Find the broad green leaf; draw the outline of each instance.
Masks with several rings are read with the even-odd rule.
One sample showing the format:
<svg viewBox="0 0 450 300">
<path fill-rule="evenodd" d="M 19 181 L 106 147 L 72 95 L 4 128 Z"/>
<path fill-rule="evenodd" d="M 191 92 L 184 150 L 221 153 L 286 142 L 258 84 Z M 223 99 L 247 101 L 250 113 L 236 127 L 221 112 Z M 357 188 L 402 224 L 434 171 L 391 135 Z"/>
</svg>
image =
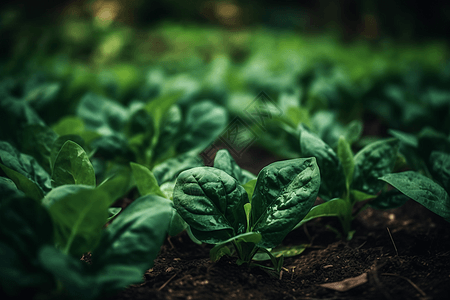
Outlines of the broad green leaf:
<svg viewBox="0 0 450 300">
<path fill-rule="evenodd" d="M 0 177 L 0 205 L 2 201 L 5 201 L 10 198 L 22 197 L 25 195 L 22 191 L 17 188 L 15 184 L 11 179 L 4 177 Z"/>
<path fill-rule="evenodd" d="M 69 135 L 81 135 L 85 131 L 85 127 L 84 122 L 80 117 L 71 116 L 67 116 L 62 118 L 52 127 L 55 133 L 56 133 L 60 136 Z"/>
<path fill-rule="evenodd" d="M 350 145 L 347 141 L 342 135 L 339 139 L 338 144 L 337 154 L 342 165 L 345 176 L 346 182 L 347 191 L 348 191 L 353 179 L 353 175 L 355 167 L 355 165 L 352 151 Z"/>
<path fill-rule="evenodd" d="M 355 167 L 354 177 L 352 187 L 353 188 L 369 194 L 375 194 L 382 189 L 384 183 L 378 180 L 378 178 L 390 173 L 393 169 L 396 161 L 399 144 L 398 140 L 394 138 L 371 143 L 358 152 L 354 157 Z"/>
<path fill-rule="evenodd" d="M 29 125 L 24 128 L 22 134 L 21 147 L 21 151 L 34 157 L 45 170 L 49 173 L 51 172 L 51 152 L 52 146 L 54 142 L 58 137 L 56 133 L 48 127 L 41 125 Z"/>
<path fill-rule="evenodd" d="M 349 210 L 351 214 L 352 208 L 348 202 L 344 199 L 336 198 L 324 203 L 314 206 L 302 220 L 295 227 L 295 229 L 299 227 L 313 219 L 321 217 L 328 217 L 333 216 L 338 217 L 342 215 L 347 215 Z"/>
<path fill-rule="evenodd" d="M 345 189 L 346 182 L 344 172 L 342 165 L 333 149 L 318 137 L 310 132 L 304 127 L 302 125 L 300 135 L 300 144 L 302 157 L 315 157 L 320 170 L 321 184 L 319 194 L 320 197 L 326 200 L 341 196 Z"/>
<path fill-rule="evenodd" d="M 99 185 L 98 184 L 97 189 L 103 190 L 110 198 L 112 203 L 127 194 L 127 193 L 133 186 L 132 178 L 130 169 L 126 167 L 122 167 L 117 170 L 115 170 L 113 174 Z"/>
<path fill-rule="evenodd" d="M 246 219 L 244 209 L 244 204 L 248 202 L 248 197 L 243 187 L 232 177 L 223 171 L 215 168 L 207 167 L 197 167 L 183 172 L 178 176 L 173 196 L 174 201 L 174 205 L 180 215 L 190 226 L 195 237 L 203 242 L 210 243 L 217 243 L 222 242 L 232 237 L 245 232 Z"/>
<path fill-rule="evenodd" d="M 53 167 L 52 180 L 55 187 L 67 184 L 74 184 L 95 186 L 96 184 L 95 172 L 87 154 L 86 153 L 83 148 L 73 141 L 68 140 L 63 145 L 57 156 Z"/>
<path fill-rule="evenodd" d="M 108 160 L 113 160 L 117 158 L 124 160 L 130 160 L 134 158 L 132 151 L 130 147 L 127 139 L 121 135 L 110 135 L 106 136 L 102 136 L 94 140 L 90 143 L 90 147 L 94 149 L 97 155 L 103 157 Z"/>
<path fill-rule="evenodd" d="M 50 178 L 49 174 L 39 165 L 33 157 L 19 152 L 7 142 L 0 141 L 0 167 L 7 176 L 14 181 L 17 187 L 30 197 L 36 200 L 39 200 L 43 197 L 44 193 L 51 189 Z"/>
<path fill-rule="evenodd" d="M 62 147 L 69 140 L 74 142 L 84 148 L 85 148 L 85 143 L 84 139 L 77 135 L 64 135 L 57 138 L 52 145 L 51 150 L 50 156 L 51 164 L 51 168 L 53 169 L 56 158 Z"/>
<path fill-rule="evenodd" d="M 145 271 L 153 266 L 153 261 L 157 256 L 159 252 L 167 233 L 171 214 L 173 209 L 171 201 L 154 195 L 147 195 L 137 199 L 124 210 L 103 232 L 99 245 L 93 252 L 93 268 L 98 275 L 97 280 L 103 291 L 113 292 L 132 284 L 140 282 Z"/>
<path fill-rule="evenodd" d="M 66 254 L 70 253 L 75 256 L 81 256 L 82 254 L 93 250 L 99 241 L 103 226 L 107 222 L 108 214 L 108 210 L 112 202 L 107 193 L 100 189 L 94 189 L 93 187 L 82 185 L 65 185 L 56 188 L 46 195 L 42 203 L 48 210 L 52 218 L 55 228 L 54 232 L 56 245 Z"/>
<path fill-rule="evenodd" d="M 164 194 L 167 199 L 173 200 L 173 193 L 175 185 L 175 181 L 171 182 L 172 181 L 170 181 L 163 183 L 160 187 L 160 189 Z"/>
<path fill-rule="evenodd" d="M 433 151 L 430 156 L 430 162 L 431 168 L 430 172 L 432 173 L 434 178 L 441 183 L 441 184 L 448 193 L 450 193 L 450 153 L 446 153 L 437 151 Z"/>
<path fill-rule="evenodd" d="M 387 174 L 379 179 L 391 185 L 407 196 L 421 204 L 433 212 L 439 215 L 449 222 L 450 222 L 450 198 L 448 193 L 438 184 L 431 179 L 413 171 L 406 171 L 406 172 Z"/>
<path fill-rule="evenodd" d="M 154 175 L 149 169 L 144 166 L 131 162 L 130 164 L 135 181 L 138 189 L 141 196 L 150 195 L 154 194 L 163 197 L 167 196 L 161 191 L 157 181 Z"/>
<path fill-rule="evenodd" d="M 182 153 L 190 151 L 198 153 L 203 150 L 217 138 L 225 128 L 227 121 L 227 113 L 225 109 L 209 101 L 205 101 L 193 105 L 188 109 L 184 125 L 182 139 L 179 143 L 176 150 L 178 153 Z"/>
<path fill-rule="evenodd" d="M 320 176 L 318 167 L 315 158 L 302 158 L 275 162 L 262 169 L 258 176 L 251 203 L 252 203 L 251 221 L 252 227 L 251 231 L 261 232 L 263 238 L 260 247 L 271 248 L 277 246 L 292 229 L 297 224 L 305 217 L 313 205 L 318 193 L 320 185 Z"/>
<path fill-rule="evenodd" d="M 121 132 L 129 115 L 128 114 L 128 110 L 118 103 L 103 97 L 88 92 L 81 100 L 77 108 L 77 116 L 83 120 L 87 129 L 92 130 L 102 135 L 114 135 Z"/>
<path fill-rule="evenodd" d="M 197 167 L 203 166 L 203 164 L 199 158 L 199 157 L 193 155 L 188 153 L 186 153 L 170 159 L 169 159 L 154 167 L 152 171 L 160 186 L 165 182 L 174 181 L 181 172 L 192 168 Z"/>
<path fill-rule="evenodd" d="M 419 150 L 420 156 L 421 154 L 422 159 L 428 163 L 428 160 L 432 152 L 437 151 L 446 153 L 450 153 L 450 140 L 445 134 L 438 132 L 432 128 L 426 127 L 418 134 Z"/>
<path fill-rule="evenodd" d="M 13 170 L 9 168 L 2 164 L 0 164 L 0 167 L 3 171 L 14 183 L 17 187 L 17 188 L 23 192 L 29 197 L 37 201 L 41 201 L 44 195 L 42 190 L 37 184 L 20 173 Z"/>
</svg>

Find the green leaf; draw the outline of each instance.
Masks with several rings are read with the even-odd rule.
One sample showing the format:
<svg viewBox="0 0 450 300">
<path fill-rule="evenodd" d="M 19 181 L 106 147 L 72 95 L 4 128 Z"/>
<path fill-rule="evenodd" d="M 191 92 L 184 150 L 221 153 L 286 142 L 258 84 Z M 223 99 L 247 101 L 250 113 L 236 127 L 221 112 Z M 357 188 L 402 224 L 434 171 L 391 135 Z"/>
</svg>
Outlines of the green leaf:
<svg viewBox="0 0 450 300">
<path fill-rule="evenodd" d="M 182 94 L 179 92 L 176 93 L 164 95 L 150 101 L 146 104 L 145 109 L 152 117 L 154 121 L 154 125 L 156 129 L 162 128 L 161 125 L 164 117 L 166 113 L 170 111 L 170 109 L 180 98 Z"/>
<path fill-rule="evenodd" d="M 128 167 L 120 167 L 112 173 L 113 174 L 96 187 L 102 190 L 107 194 L 108 194 L 110 199 L 112 203 L 121 198 L 128 193 L 133 186 L 131 171 Z"/>
<path fill-rule="evenodd" d="M 227 245 L 230 243 L 234 243 L 240 259 L 244 262 L 249 262 L 257 249 L 256 245 L 261 241 L 262 237 L 260 233 L 254 232 L 246 232 L 230 238 L 218 244 L 210 250 L 210 257 L 212 261 L 218 261 L 222 256 L 227 255 L 231 255 L 231 252 Z"/>
<path fill-rule="evenodd" d="M 437 151 L 433 151 L 430 156 L 430 163 L 431 167 L 430 171 L 435 179 L 441 184 L 448 193 L 450 193 L 450 154 Z"/>
<path fill-rule="evenodd" d="M 246 219 L 244 209 L 244 204 L 248 202 L 248 197 L 243 187 L 232 177 L 223 171 L 215 168 L 207 167 L 197 167 L 183 172 L 178 176 L 173 196 L 174 200 L 174 205 L 180 215 L 190 226 L 195 237 L 203 242 L 210 243 L 217 243 L 222 242 L 232 237 L 245 232 Z"/>
<path fill-rule="evenodd" d="M 393 136 L 399 140 L 401 142 L 411 147 L 416 148 L 417 148 L 419 143 L 417 137 L 411 134 L 406 133 L 398 130 L 389 129 L 388 132 Z"/>
<path fill-rule="evenodd" d="M 154 175 L 149 169 L 144 166 L 131 162 L 130 164 L 134 178 L 136 182 L 137 187 L 141 196 L 150 195 L 154 194 L 166 198 L 166 195 L 161 191 L 157 181 Z"/>
<path fill-rule="evenodd" d="M 169 228 L 168 233 L 170 236 L 174 236 L 177 235 L 187 228 L 188 225 L 178 213 L 175 209 L 174 209 L 172 213 Z"/>
<path fill-rule="evenodd" d="M 42 199 L 44 193 L 51 189 L 50 178 L 48 174 L 36 161 L 33 157 L 19 152 L 7 142 L 0 141 L 0 167 L 7 176 L 14 181 L 17 187 L 30 197 L 36 200 Z"/>
<path fill-rule="evenodd" d="M 254 190 L 256 185 L 257 179 L 253 179 L 242 185 L 247 193 L 249 198 L 250 203 L 253 196 Z"/>
<path fill-rule="evenodd" d="M 104 291 L 110 293 L 122 289 L 128 285 L 140 282 L 145 271 L 153 266 L 153 261 L 157 256 L 167 233 L 171 214 L 173 210 L 172 203 L 168 200 L 155 195 L 147 195 L 137 199 L 124 210 L 103 232 L 99 245 L 93 252 L 93 268 L 99 276 L 98 281 Z"/>
<path fill-rule="evenodd" d="M 310 245 L 308 244 L 300 244 L 302 245 L 288 246 L 279 246 L 270 250 L 271 254 L 275 257 L 277 258 L 282 256 L 287 257 L 291 257 L 299 255 L 305 251 Z M 263 261 L 270 260 L 271 258 L 268 253 L 264 252 L 257 252 L 253 258 L 256 261 Z"/>
<path fill-rule="evenodd" d="M 349 191 L 349 189 L 353 179 L 353 175 L 355 167 L 355 165 L 352 151 L 350 145 L 342 135 L 339 139 L 338 144 L 337 154 L 340 161 L 343 167 L 343 170 L 345 175 L 347 191 Z"/>
<path fill-rule="evenodd" d="M 107 193 L 100 189 L 94 189 L 93 187 L 82 185 L 65 185 L 56 188 L 46 195 L 42 203 L 48 210 L 52 218 L 55 228 L 55 241 L 59 248 L 65 253 L 69 253 L 75 256 L 80 256 L 84 253 L 93 250 L 99 241 L 102 229 L 108 218 L 108 209 L 112 203 Z"/>
<path fill-rule="evenodd" d="M 261 233 L 263 238 L 260 247 L 272 248 L 277 246 L 292 229 L 297 224 L 305 217 L 313 205 L 318 193 L 320 185 L 320 176 L 318 167 L 315 158 L 303 158 L 276 162 L 262 169 L 258 176 L 252 200 L 252 204 L 251 221 L 252 227 L 251 231 L 256 231 Z"/>
<path fill-rule="evenodd" d="M 173 104 L 168 111 L 164 114 L 159 126 L 160 130 L 158 140 L 156 145 L 154 149 L 154 161 L 160 161 L 161 159 L 168 158 L 168 154 L 174 150 L 170 150 L 176 146 L 179 131 L 182 124 L 182 113 L 179 107 Z"/>
<path fill-rule="evenodd" d="M 304 126 L 300 126 L 300 144 L 302 157 L 315 157 L 320 170 L 321 184 L 319 193 L 319 197 L 327 200 L 331 198 L 340 197 L 344 191 L 346 184 L 344 172 L 342 165 L 338 157 L 331 147 L 329 146 L 318 137 L 307 130 Z"/>
<path fill-rule="evenodd" d="M 95 186 L 96 184 L 95 172 L 87 154 L 86 153 L 83 148 L 73 141 L 66 141 L 56 157 L 52 175 L 52 180 L 55 187 L 67 184 L 74 184 Z"/>
<path fill-rule="evenodd" d="M 348 201 L 344 199 L 336 198 L 329 201 L 320 204 L 313 207 L 303 219 L 294 227 L 297 228 L 310 221 L 313 219 L 321 217 L 339 217 L 340 219 L 344 219 L 350 217 L 352 212 L 352 207 Z"/>
<path fill-rule="evenodd" d="M 399 143 L 397 139 L 389 139 L 375 142 L 368 145 L 358 152 L 354 157 L 355 167 L 354 177 L 352 187 L 353 188 L 369 194 L 375 194 L 380 191 L 384 184 L 383 182 L 378 180 L 378 178 L 390 173 L 393 169 L 396 161 L 398 151 Z"/>
<path fill-rule="evenodd" d="M 357 120 L 352 120 L 346 127 L 344 133 L 344 137 L 345 139 L 350 145 L 354 143 L 359 140 L 362 134 L 363 130 L 363 126 L 362 122 Z"/>
<path fill-rule="evenodd" d="M 203 166 L 203 164 L 199 158 L 195 155 L 190 154 L 186 153 L 173 158 L 169 159 L 158 165 L 153 168 L 152 171 L 160 186 L 165 182 L 174 181 L 181 172 L 192 168 L 197 167 Z"/>
<path fill-rule="evenodd" d="M 52 146 L 54 142 L 58 137 L 56 133 L 48 127 L 41 125 L 27 125 L 24 129 L 22 134 L 21 147 L 21 151 L 34 157 L 45 170 L 49 173 L 51 172 L 51 152 Z"/>
<path fill-rule="evenodd" d="M 431 179 L 413 171 L 406 171 L 406 172 L 387 174 L 379 179 L 391 185 L 407 196 L 421 204 L 428 209 L 444 218 L 446 221 L 450 222 L 450 198 L 448 193 L 438 184 Z"/>
<path fill-rule="evenodd" d="M 113 135 L 117 134 L 123 130 L 126 121 L 129 115 L 128 110 L 118 103 L 103 97 L 88 92 L 81 100 L 77 108 L 77 116 L 83 120 L 87 129 L 92 130 L 102 135 Z"/>
<path fill-rule="evenodd" d="M 122 208 L 120 207 L 112 207 L 108 208 L 108 217 L 107 222 L 109 222 L 121 212 Z"/>
<path fill-rule="evenodd" d="M 214 161 L 214 167 L 222 170 L 234 178 L 243 185 L 249 181 L 256 178 L 254 175 L 247 171 L 241 169 L 231 155 L 227 149 L 222 149 L 217 152 Z"/>
<path fill-rule="evenodd" d="M 353 190 L 353 188 L 350 192 L 350 199 L 352 199 L 352 203 L 365 201 L 366 200 L 377 197 L 377 195 L 368 194 L 357 190 Z"/>
<path fill-rule="evenodd" d="M 85 147 L 85 143 L 84 139 L 77 135 L 64 135 L 57 138 L 52 145 L 51 150 L 50 156 L 51 164 L 51 169 L 53 169 L 56 158 L 62 147 L 69 140 L 74 142 L 84 148 Z"/>
<path fill-rule="evenodd" d="M 225 109 L 209 101 L 205 101 L 193 105 L 188 109 L 182 134 L 182 139 L 179 143 L 176 150 L 178 154 L 190 151 L 197 153 L 203 150 L 219 136 L 225 128 L 227 121 L 227 113 Z"/>
</svg>

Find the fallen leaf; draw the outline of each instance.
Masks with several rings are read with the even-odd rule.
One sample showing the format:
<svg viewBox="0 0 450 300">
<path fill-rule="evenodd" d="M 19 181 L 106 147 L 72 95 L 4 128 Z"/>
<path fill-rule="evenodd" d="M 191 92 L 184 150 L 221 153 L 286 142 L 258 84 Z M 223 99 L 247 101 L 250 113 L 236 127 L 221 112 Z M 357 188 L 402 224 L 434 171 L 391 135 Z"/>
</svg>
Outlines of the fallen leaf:
<svg viewBox="0 0 450 300">
<path fill-rule="evenodd" d="M 337 291 L 344 292 L 363 284 L 367 282 L 367 273 L 364 273 L 356 277 L 348 278 L 344 280 L 337 282 L 328 283 L 322 284 L 320 286 L 325 288 L 332 289 Z"/>
</svg>

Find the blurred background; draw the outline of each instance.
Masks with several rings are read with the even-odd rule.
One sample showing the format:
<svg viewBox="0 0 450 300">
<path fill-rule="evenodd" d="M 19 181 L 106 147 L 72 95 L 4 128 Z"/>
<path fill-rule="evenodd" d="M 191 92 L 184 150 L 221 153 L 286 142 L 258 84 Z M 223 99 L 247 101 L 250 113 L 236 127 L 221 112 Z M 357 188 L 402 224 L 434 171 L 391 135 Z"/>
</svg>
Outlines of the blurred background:
<svg viewBox="0 0 450 300">
<path fill-rule="evenodd" d="M 370 120 L 378 119 L 373 134 L 380 134 L 380 127 L 417 131 L 426 123 L 439 130 L 446 129 L 448 112 L 450 67 L 448 49 L 450 21 L 450 3 L 443 1 L 342 0 L 260 1 L 215 1 L 197 0 L 191 1 L 95 0 L 45 1 L 2 1 L 0 5 L 0 76 L 9 80 L 10 92 L 21 98 L 35 87 L 47 83 L 47 98 L 58 98 L 58 105 L 49 110 L 50 100 L 34 107 L 50 125 L 59 118 L 51 112 L 58 108 L 62 114 L 71 114 L 79 98 L 88 91 L 109 97 L 125 104 L 136 98 L 147 99 L 172 91 L 182 91 L 185 98 L 207 98 L 226 106 L 232 114 L 242 110 L 240 104 L 264 91 L 273 99 L 291 98 L 311 113 L 319 109 L 335 109 L 344 125 L 351 120 L 365 118 L 367 124 L 365 130 L 371 130 Z M 437 112 L 441 118 L 432 117 Z"/>
</svg>

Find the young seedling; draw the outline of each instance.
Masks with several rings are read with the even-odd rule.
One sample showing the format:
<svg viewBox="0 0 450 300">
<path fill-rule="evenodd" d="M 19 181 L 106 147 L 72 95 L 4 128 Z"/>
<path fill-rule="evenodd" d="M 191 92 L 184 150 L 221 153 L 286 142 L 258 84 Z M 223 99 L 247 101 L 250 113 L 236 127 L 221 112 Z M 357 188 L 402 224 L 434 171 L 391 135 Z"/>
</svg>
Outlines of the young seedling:
<svg viewBox="0 0 450 300">
<path fill-rule="evenodd" d="M 173 195 L 174 205 L 180 215 L 190 227 L 192 233 L 199 241 L 216 245 L 211 250 L 210 254 L 211 260 L 215 261 L 224 255 L 237 255 L 237 264 L 258 265 L 251 261 L 258 251 L 266 252 L 270 257 L 274 265 L 273 270 L 279 272 L 282 266 L 283 258 L 275 258 L 269 250 L 278 245 L 292 229 L 310 210 L 316 198 L 320 185 L 320 177 L 315 158 L 301 158 L 276 162 L 262 169 L 256 179 L 243 185 L 237 179 L 243 179 L 239 174 L 240 169 L 232 167 L 232 162 L 214 163 L 227 171 L 214 167 L 198 167 L 183 172 L 178 176 Z"/>
</svg>

